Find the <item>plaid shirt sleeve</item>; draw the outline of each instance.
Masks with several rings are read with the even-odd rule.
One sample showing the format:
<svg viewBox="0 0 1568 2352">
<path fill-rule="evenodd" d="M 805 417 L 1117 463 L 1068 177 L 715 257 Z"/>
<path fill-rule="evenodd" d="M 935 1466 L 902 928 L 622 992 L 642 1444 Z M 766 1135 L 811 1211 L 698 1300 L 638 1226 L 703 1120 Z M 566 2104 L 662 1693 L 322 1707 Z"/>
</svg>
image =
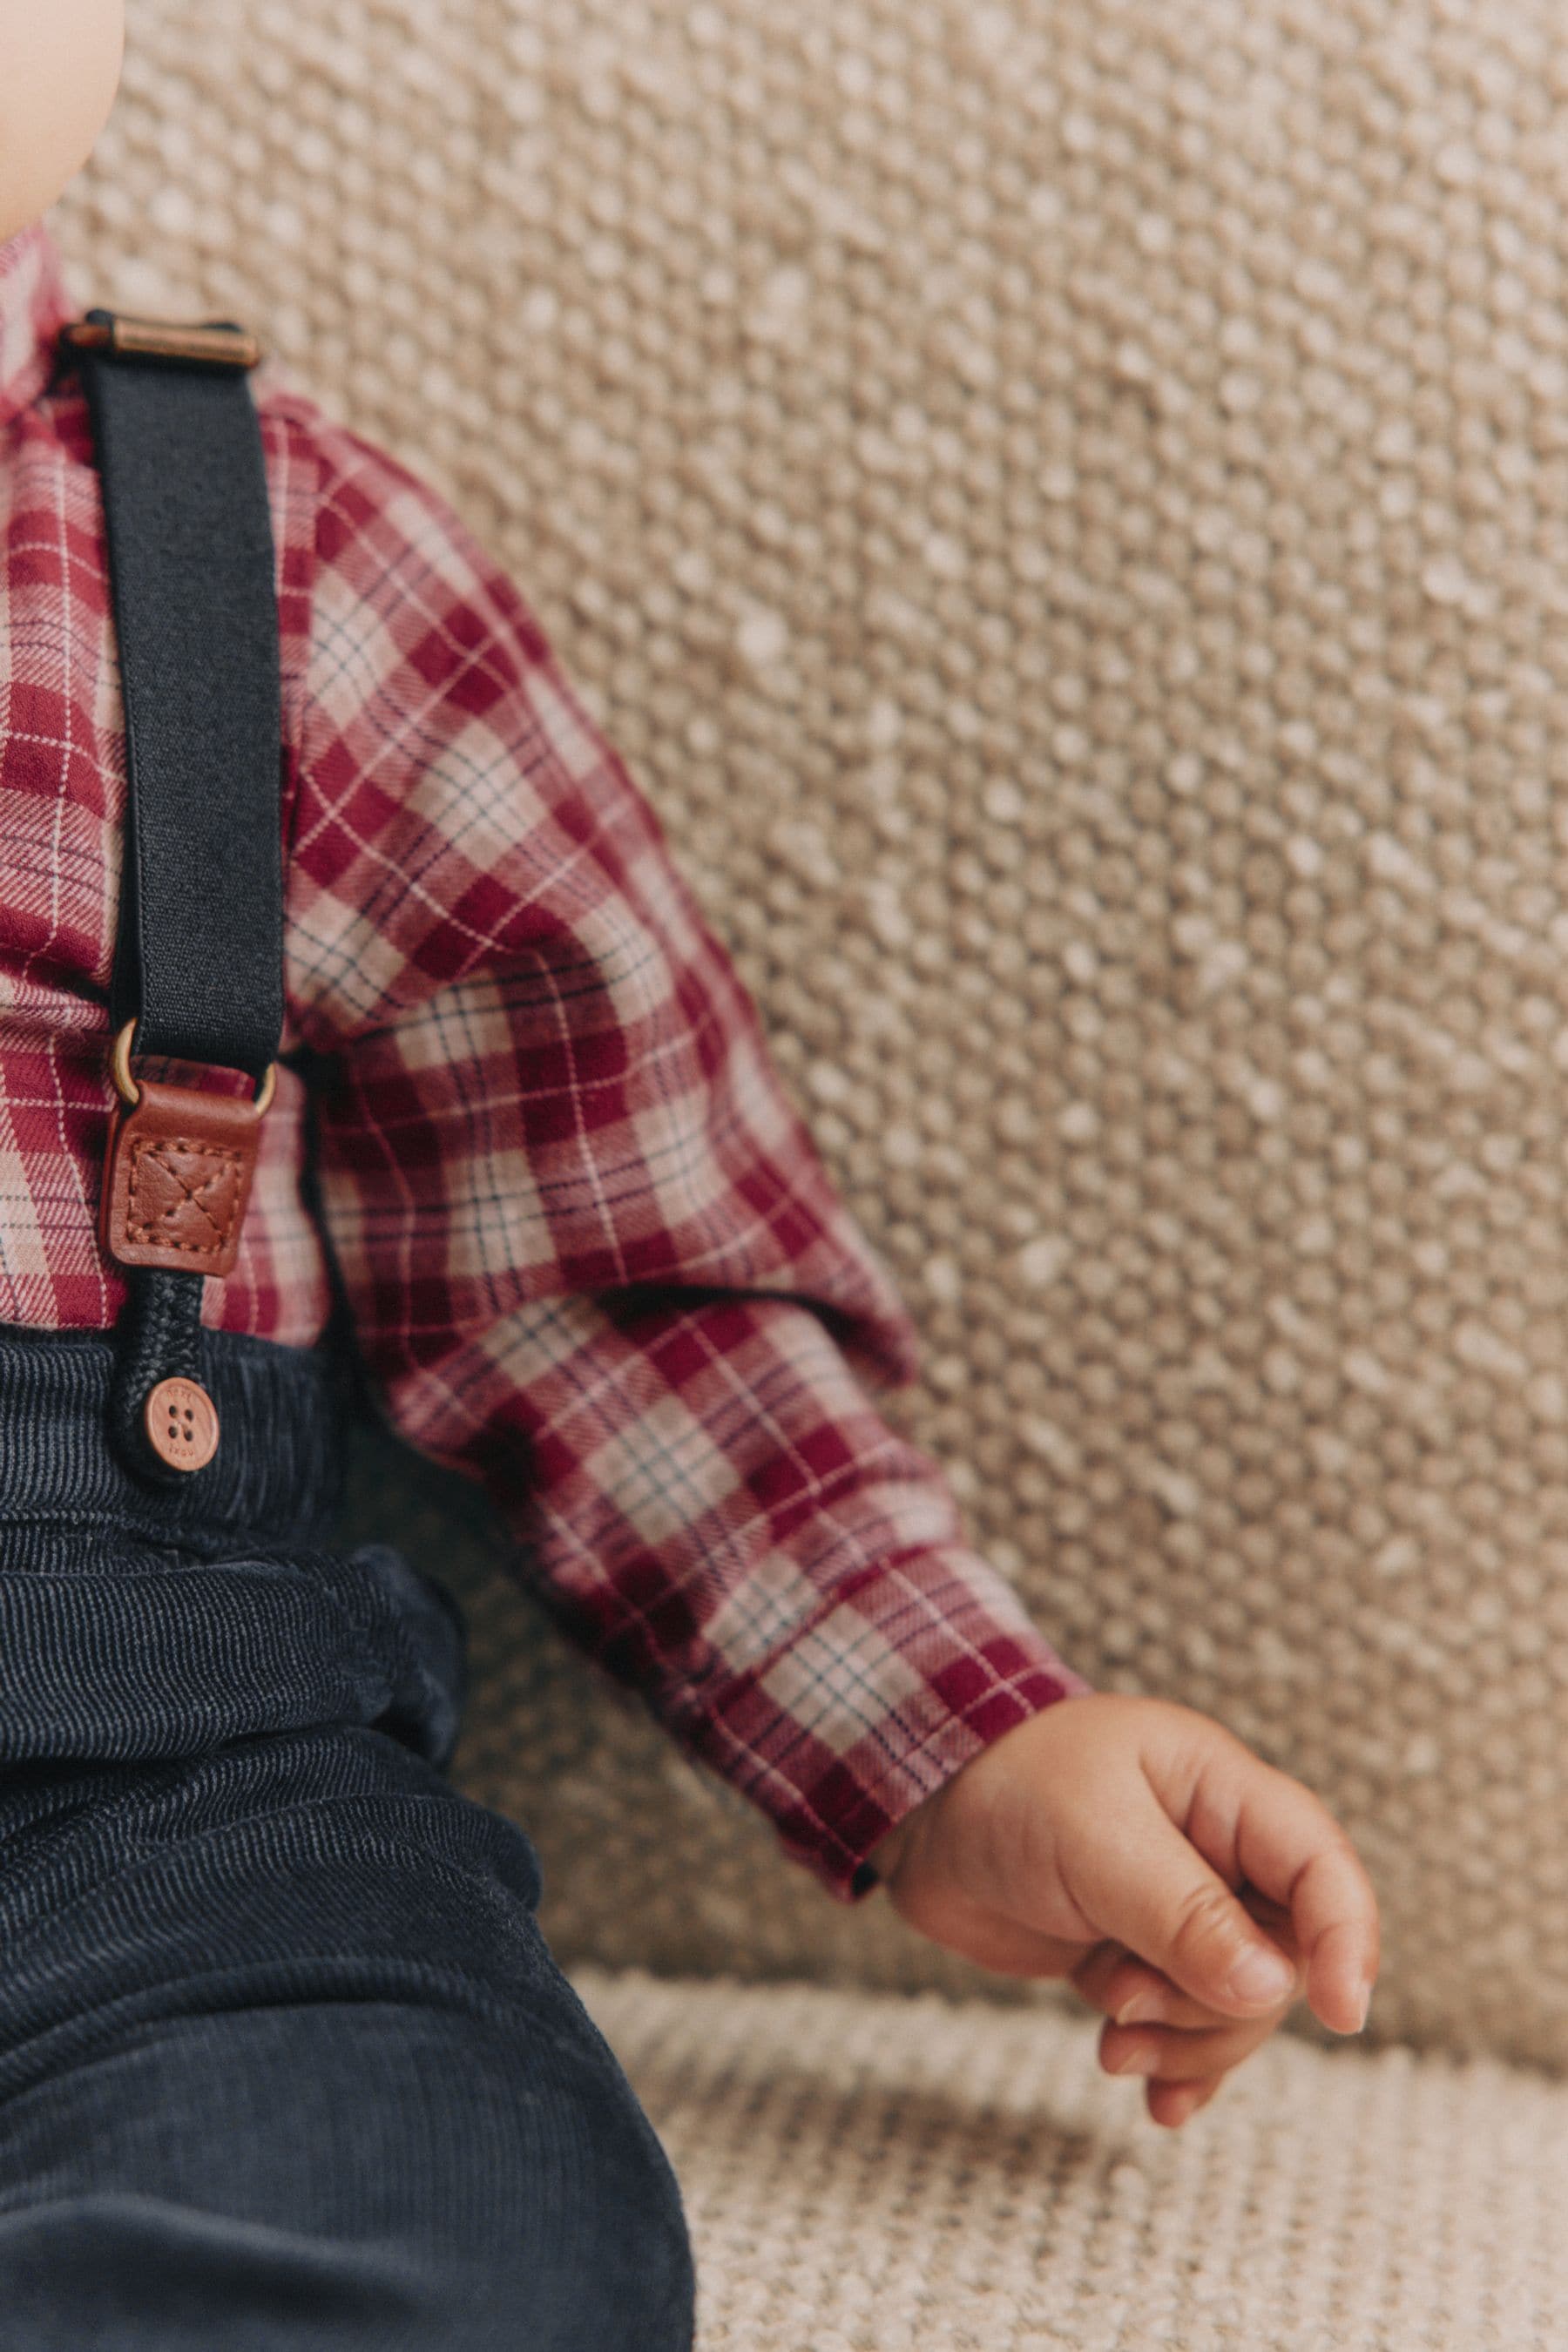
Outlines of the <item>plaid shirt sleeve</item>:
<svg viewBox="0 0 1568 2352">
<path fill-rule="evenodd" d="M 762 1808 L 788 1852 L 846 1901 L 877 1883 L 866 1855 L 887 1830 L 1003 1730 L 1089 1685 L 1058 1660 L 1000 1574 L 968 1548 L 941 1469 L 878 1416 L 863 1382 L 903 1385 L 919 1369 L 916 1331 L 883 1264 L 842 1204 L 768 1057 L 757 1013 L 668 855 L 656 815 L 563 677 L 535 619 L 441 499 L 388 458 L 289 394 L 279 422 L 309 438 L 319 467 L 307 664 L 295 724 L 289 892 L 290 1019 L 318 1061 L 321 1201 L 368 1368 L 395 1425 L 419 1450 L 482 1480 L 520 1543 L 520 1571 L 580 1646 L 643 1699 L 685 1749 Z"/>
</svg>

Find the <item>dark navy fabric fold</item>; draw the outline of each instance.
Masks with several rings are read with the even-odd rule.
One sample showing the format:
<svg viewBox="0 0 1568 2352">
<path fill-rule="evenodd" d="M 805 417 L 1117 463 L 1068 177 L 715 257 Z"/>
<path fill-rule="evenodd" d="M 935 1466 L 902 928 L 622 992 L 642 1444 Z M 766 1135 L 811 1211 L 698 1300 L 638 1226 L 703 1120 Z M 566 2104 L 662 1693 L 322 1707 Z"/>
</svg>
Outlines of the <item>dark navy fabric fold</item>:
<svg viewBox="0 0 1568 2352">
<path fill-rule="evenodd" d="M 116 1356 L 112 1336 L 96 1331 L 46 1332 L 0 1324 L 0 1559 L 26 1559 L 28 1528 L 48 1521 L 82 1537 L 183 1543 L 213 1553 L 239 1538 L 318 1544 L 328 1536 L 340 1507 L 342 1488 L 345 1387 L 338 1360 L 327 1349 L 291 1349 L 245 1335 L 201 1330 L 200 1377 L 217 1408 L 221 1425 L 243 1433 L 243 1444 L 221 1444 L 212 1463 L 168 1490 L 150 1488 L 121 1465 L 103 1436 Z"/>
<path fill-rule="evenodd" d="M 459 1795 L 445 1778 L 464 1698 L 462 1619 L 445 1590 L 385 1545 L 331 1548 L 343 1446 L 342 1391 L 326 1354 L 204 1331 L 204 1376 L 225 1427 L 214 1464 L 166 1496 L 121 1468 L 104 1423 L 114 1355 L 110 1335 L 31 1332 L 0 1329 L 0 2309 L 6 2352 L 689 2352 L 696 2290 L 679 2188 L 655 2131 L 538 1928 L 539 1861 L 524 1830 Z"/>
</svg>

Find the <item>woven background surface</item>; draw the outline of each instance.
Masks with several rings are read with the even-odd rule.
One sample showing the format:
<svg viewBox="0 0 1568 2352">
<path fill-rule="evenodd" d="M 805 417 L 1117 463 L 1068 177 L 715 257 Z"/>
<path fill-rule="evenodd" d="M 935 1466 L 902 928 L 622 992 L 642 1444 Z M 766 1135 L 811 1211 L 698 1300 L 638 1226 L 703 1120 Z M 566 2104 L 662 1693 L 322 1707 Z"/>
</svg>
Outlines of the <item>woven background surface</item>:
<svg viewBox="0 0 1568 2352">
<path fill-rule="evenodd" d="M 1558 2352 L 1568 2340 L 1568 2242 L 1562 2229 L 1562 2184 L 1568 2176 L 1568 2088 L 1497 2063 L 1400 2050 L 1327 2054 L 1277 2035 L 1187 2127 L 1164 2133 L 1142 2111 L 1140 2089 L 1096 2072 L 1094 2021 L 1026 2018 L 984 2005 L 801 1987 L 725 1987 L 585 1971 L 577 1979 L 586 2003 L 623 2060 L 677 2167 L 697 2252 L 700 2352 Z"/>
<path fill-rule="evenodd" d="M 250 320 L 309 389 L 436 479 L 511 570 L 642 782 L 763 1011 L 787 1081 L 923 1325 L 927 1378 L 887 1411 L 950 1467 L 970 1527 L 1085 1675 L 1207 1711 L 1321 1793 L 1356 1836 L 1384 1902 L 1386 1961 L 1371 2033 L 1568 2064 L 1568 1216 L 1563 1151 L 1568 1060 L 1568 19 L 1554 0 L 133 0 L 126 91 L 96 161 L 56 216 L 82 301 Z M 547 1928 L 567 1957 L 911 1986 L 974 1984 L 873 1904 L 847 1914 L 775 1859 L 765 1827 L 697 1776 L 512 1598 L 472 1498 L 388 1486 L 372 1464 L 363 1507 L 468 1595 L 479 1681 L 461 1772 L 530 1826 L 545 1858 Z"/>
</svg>

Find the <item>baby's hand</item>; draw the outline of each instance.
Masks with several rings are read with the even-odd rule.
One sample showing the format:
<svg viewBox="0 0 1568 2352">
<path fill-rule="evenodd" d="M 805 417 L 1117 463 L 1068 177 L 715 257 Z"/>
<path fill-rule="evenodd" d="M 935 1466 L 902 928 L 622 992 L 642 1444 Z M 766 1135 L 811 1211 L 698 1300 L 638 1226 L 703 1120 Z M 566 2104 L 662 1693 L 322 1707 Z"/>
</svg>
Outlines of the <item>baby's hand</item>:
<svg viewBox="0 0 1568 2352">
<path fill-rule="evenodd" d="M 1322 2024 L 1345 2034 L 1361 2030 L 1381 1955 L 1377 1899 L 1352 1844 L 1318 1798 L 1213 1720 L 1172 1701 L 1096 1692 L 1060 1700 L 995 1740 L 887 1835 L 871 1857 L 899 1913 L 922 1934 L 989 1969 L 1021 1977 L 1065 1977 L 1113 2020 L 1101 2037 L 1100 2062 L 1109 2072 L 1148 2074 L 1148 2112 L 1156 2122 L 1177 2126 L 1215 2095 L 1224 2075 L 1272 2033 L 1302 1990 Z M 1243 1960 L 1272 1966 L 1277 1977 L 1247 1998 L 1235 1987 Z M 1137 2032 L 1122 2022 L 1134 1993 L 1150 2004 Z"/>
</svg>

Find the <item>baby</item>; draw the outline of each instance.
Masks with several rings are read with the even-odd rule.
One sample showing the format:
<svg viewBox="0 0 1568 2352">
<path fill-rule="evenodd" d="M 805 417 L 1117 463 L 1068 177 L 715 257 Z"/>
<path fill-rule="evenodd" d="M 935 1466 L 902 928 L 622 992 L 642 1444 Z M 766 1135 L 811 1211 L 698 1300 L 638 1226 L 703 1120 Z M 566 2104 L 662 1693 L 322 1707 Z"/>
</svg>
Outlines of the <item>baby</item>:
<svg viewBox="0 0 1568 2352">
<path fill-rule="evenodd" d="M 1182 2125 L 1303 1998 L 1331 2031 L 1360 2031 L 1379 1961 L 1378 1907 L 1352 1844 L 1315 1796 L 1216 1724 L 1171 1701 L 1097 1692 L 1064 1664 L 963 1534 L 940 1471 L 875 1414 L 852 1367 L 897 1382 L 917 1369 L 911 1319 L 838 1200 L 764 1053 L 760 1025 L 631 780 L 573 695 L 526 607 L 437 497 L 265 375 L 257 394 L 278 562 L 285 764 L 285 1038 L 237 1260 L 202 1298 L 204 1361 L 286 1383 L 325 1331 L 334 1272 L 375 1394 L 411 1443 L 483 1480 L 524 1546 L 540 1595 L 587 1651 L 641 1694 L 687 1753 L 744 1790 L 832 1895 L 858 1901 L 879 1884 L 910 1926 L 992 1971 L 1069 1980 L 1105 2018 L 1100 2063 L 1141 2077 L 1154 2121 Z M 1 1926 L 0 2092 L 26 2049 L 34 2101 L 57 2109 L 43 2140 L 0 2139 L 0 2282 L 29 2342 L 679 2347 L 690 2342 L 692 2290 L 679 2210 L 646 2121 L 536 1936 L 529 1842 L 439 1780 L 449 1737 L 411 1738 L 379 1689 L 343 1727 L 261 1695 L 231 1748 L 188 1726 L 138 1749 L 138 1717 L 36 1754 L 92 1767 L 93 1817 L 121 1859 L 179 1852 L 49 2041 L 14 1988 L 38 1916 L 94 1942 L 80 1874 Z M 59 354 L 69 311 L 39 218 L 92 148 L 119 79 L 122 0 L 0 0 L 0 1030 L 2 1415 L 54 1364 L 106 1345 L 129 1294 L 95 1223 L 112 1085 L 108 1012 L 127 783 L 100 486 L 82 394 Z M 438 1653 L 440 1611 L 393 1554 L 352 1588 L 400 1659 Z M 185 1528 L 156 1489 L 122 1540 L 146 1572 Z M 127 2039 L 113 2021 L 153 1975 L 180 1993 Z M 260 1823 L 268 1872 L 201 1878 Z M 177 1688 L 188 1577 L 158 1626 Z M 234 1748 L 261 1774 L 289 1740 L 288 1769 L 224 1795 Z M 37 1423 L 0 1426 L 0 1460 L 29 1460 Z M 307 1803 L 326 1831 L 287 1851 L 282 1823 Z M 14 1671 L 48 1681 L 47 1623 Z M 274 1605 L 232 1558 L 235 1608 Z M 0 1779 L 0 1843 L 30 1829 Z M 275 1974 L 253 1984 L 241 1961 L 265 1943 Z M 300 1190 L 315 1134 L 313 1211 Z"/>
</svg>

